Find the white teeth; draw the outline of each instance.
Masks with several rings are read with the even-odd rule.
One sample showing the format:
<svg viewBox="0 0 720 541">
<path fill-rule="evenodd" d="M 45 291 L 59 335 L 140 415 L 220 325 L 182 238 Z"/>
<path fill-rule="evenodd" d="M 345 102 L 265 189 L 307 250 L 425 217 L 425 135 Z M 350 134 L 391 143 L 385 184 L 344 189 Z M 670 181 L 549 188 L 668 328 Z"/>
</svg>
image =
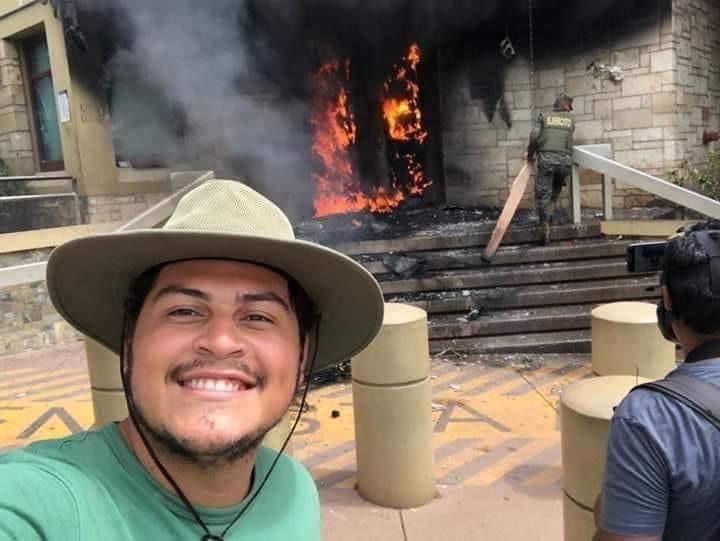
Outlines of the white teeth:
<svg viewBox="0 0 720 541">
<path fill-rule="evenodd" d="M 229 380 L 194 379 L 185 382 L 185 386 L 195 390 L 199 390 L 219 392 L 231 392 L 240 390 L 241 385 L 237 382 Z"/>
</svg>

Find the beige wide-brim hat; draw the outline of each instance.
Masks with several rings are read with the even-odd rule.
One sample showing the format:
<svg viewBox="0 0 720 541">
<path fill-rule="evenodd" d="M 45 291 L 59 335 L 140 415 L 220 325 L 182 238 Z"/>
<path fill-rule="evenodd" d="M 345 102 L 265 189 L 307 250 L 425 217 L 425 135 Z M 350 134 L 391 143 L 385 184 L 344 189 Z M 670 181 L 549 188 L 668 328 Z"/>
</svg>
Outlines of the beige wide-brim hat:
<svg viewBox="0 0 720 541">
<path fill-rule="evenodd" d="M 317 349 L 314 371 L 347 359 L 367 346 L 380 329 L 383 317 L 383 298 L 379 285 L 370 273 L 347 256 L 318 244 L 295 239 L 292 225 L 279 207 L 241 182 L 229 180 L 213 180 L 205 183 L 189 192 L 181 199 L 172 215 L 162 228 L 131 231 L 89 236 L 70 241 L 56 248 L 48 259 L 47 282 L 49 294 L 56 309 L 74 328 L 119 354 L 122 338 L 125 300 L 130 283 L 144 271 L 157 265 L 191 259 L 219 258 L 261 264 L 284 272 L 296 279 L 316 305 L 321 316 Z"/>
</svg>

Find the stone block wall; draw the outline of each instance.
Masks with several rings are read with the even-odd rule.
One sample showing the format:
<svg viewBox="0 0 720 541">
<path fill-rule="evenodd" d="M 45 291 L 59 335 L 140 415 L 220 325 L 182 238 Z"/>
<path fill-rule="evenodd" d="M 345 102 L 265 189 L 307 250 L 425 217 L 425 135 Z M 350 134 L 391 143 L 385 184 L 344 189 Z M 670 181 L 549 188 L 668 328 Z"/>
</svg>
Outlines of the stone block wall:
<svg viewBox="0 0 720 541">
<path fill-rule="evenodd" d="M 85 198 L 85 219 L 86 223 L 95 223 L 126 222 L 156 204 L 169 195 L 169 193 L 139 193 L 131 195 L 121 196 L 89 196 Z"/>
<path fill-rule="evenodd" d="M 681 9 L 659 1 L 657 9 L 620 22 L 609 17 L 603 30 L 602 46 L 583 44 L 581 35 L 562 55 L 538 49 L 532 71 L 529 60 L 518 55 L 505 68 L 504 100 L 513 123 L 509 127 L 497 112 L 491 122 L 483 112 L 483 103 L 473 98 L 471 90 L 472 64 L 461 70 L 441 53 L 441 90 L 444 115 L 443 138 L 448 203 L 495 206 L 504 204 L 511 183 L 521 166 L 532 124 L 533 111 L 550 111 L 557 93 L 566 92 L 575 98 L 576 144 L 608 143 L 612 145 L 615 160 L 664 178 L 694 149 L 701 150 L 702 128 L 715 121 L 713 113 L 701 108 L 711 101 L 706 91 L 720 84 L 710 45 L 718 36 L 717 26 L 713 22 L 718 6 L 711 0 L 674 0 L 673 4 L 692 5 Z M 602 207 L 601 177 L 593 171 L 581 171 L 582 206 Z M 614 206 L 622 208 L 644 205 L 656 197 L 617 182 Z M 604 75 L 596 76 L 586 69 L 591 62 L 621 66 L 625 79 L 617 83 Z M 684 38 L 695 44 L 691 57 L 696 66 L 681 69 L 685 53 L 679 45 Z M 523 205 L 534 206 L 533 184 L 526 190 Z M 677 13 L 683 13 L 683 22 L 679 23 Z M 696 15 L 684 14 L 693 9 Z M 702 45 L 702 55 L 696 51 Z"/>
<path fill-rule="evenodd" d="M 9 166 L 12 173 L 16 175 L 30 175 L 35 173 L 35 164 L 30 127 L 30 112 L 25 96 L 23 78 L 19 55 L 16 44 L 9 40 L 0 40 L 0 157 Z"/>
<path fill-rule="evenodd" d="M 44 280 L 19 286 L 0 288 L 0 355 L 19 353 L 31 349 L 40 349 L 60 343 L 68 343 L 81 339 L 81 335 L 69 326 L 56 312 L 49 298 Z M 9 253 L 0 255 L 0 268 L 47 261 L 51 248 Z"/>
<path fill-rule="evenodd" d="M 82 335 L 70 327 L 55 311 L 48 297 L 45 282 L 37 282 L 26 285 L 0 289 L 0 355 L 18 353 L 33 349 L 42 349 L 56 344 L 73 342 L 82 338 Z"/>
<path fill-rule="evenodd" d="M 76 220 L 75 215 L 74 201 L 70 198 L 49 198 L 24 201 L 13 201 L 0 203 L 0 233 L 5 233 L 30 230 L 65 226 L 75 224 Z M 83 223 L 97 223 L 126 222 L 143 212 L 169 195 L 162 193 L 141 193 L 124 196 L 98 196 L 80 197 Z"/>
<path fill-rule="evenodd" d="M 74 201 L 70 198 L 44 198 L 42 199 L 0 202 L 0 233 L 7 233 L 20 231 L 58 227 L 74 224 L 76 220 Z"/>
<path fill-rule="evenodd" d="M 679 160 L 687 158 L 695 162 L 701 161 L 709 148 L 703 145 L 702 134 L 705 129 L 717 130 L 720 126 L 720 4 L 715 0 L 673 0 L 673 34 L 677 55 L 677 107 L 678 121 L 675 140 L 665 141 L 668 146 L 666 152 Z M 719 148 L 718 144 L 714 143 L 713 148 Z"/>
</svg>

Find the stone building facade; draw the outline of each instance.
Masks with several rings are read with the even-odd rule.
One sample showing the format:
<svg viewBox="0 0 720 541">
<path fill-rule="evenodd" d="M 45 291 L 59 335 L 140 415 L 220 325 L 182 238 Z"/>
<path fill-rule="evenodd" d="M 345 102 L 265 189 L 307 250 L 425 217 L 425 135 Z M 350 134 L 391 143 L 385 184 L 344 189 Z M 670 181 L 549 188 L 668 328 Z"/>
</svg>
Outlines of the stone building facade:
<svg viewBox="0 0 720 541">
<path fill-rule="evenodd" d="M 453 76 L 441 77 L 445 119 L 443 136 L 447 201 L 452 204 L 501 205 L 507 196 L 510 184 L 521 167 L 534 112 L 550 109 L 557 94 L 564 91 L 575 97 L 576 144 L 610 143 L 615 160 L 664 178 L 685 159 L 700 160 L 708 152 L 702 141 L 703 129 L 717 129 L 720 123 L 720 4 L 711 0 L 660 0 L 655 11 L 628 15 L 608 14 L 605 31 L 598 40 L 602 45 L 582 46 L 582 28 L 572 45 L 562 54 L 537 52 L 534 64 L 519 55 L 508 64 L 503 98 L 513 121 L 510 128 L 497 113 L 490 122 L 483 112 L 483 104 L 472 96 L 472 63 L 454 70 L 453 59 L 441 57 L 441 72 L 452 72 Z M 601 177 L 594 172 L 581 170 L 582 206 L 602 207 Z M 625 208 L 642 205 L 653 199 L 651 195 L 616 182 L 614 207 Z M 625 79 L 618 81 L 586 69 L 592 63 L 621 67 Z M 523 200 L 525 207 L 534 204 L 533 189 L 530 185 Z"/>
<path fill-rule="evenodd" d="M 8 167 L 11 175 L 26 176 L 52 174 L 76 178 L 79 195 L 82 199 L 82 217 L 84 222 L 111 221 L 132 217 L 171 191 L 170 171 L 159 168 L 137 168 L 119 167 L 113 143 L 113 128 L 107 103 L 98 88 L 97 77 L 88 77 L 84 62 L 88 60 L 72 54 L 73 49 L 66 39 L 64 24 L 49 2 L 0 0 L 0 157 Z M 24 220 L 24 227 L 17 227 L 4 217 L 11 209 L 0 209 L 0 230 L 11 230 L 68 225 L 66 205 L 45 201 L 41 203 L 25 203 L 23 207 L 12 212 L 16 222 L 24 215 L 33 216 L 33 220 Z M 67 192 L 66 182 L 44 182 L 21 184 L 24 189 L 32 193 Z M 7 190 L 0 181 L 0 195 Z"/>
<path fill-rule="evenodd" d="M 17 45 L 10 41 L 5 40 L 0 43 L 0 157 L 14 174 L 21 175 L 29 175 L 35 173 L 35 165 L 31 139 L 29 112 L 25 91 L 19 53 Z"/>
</svg>

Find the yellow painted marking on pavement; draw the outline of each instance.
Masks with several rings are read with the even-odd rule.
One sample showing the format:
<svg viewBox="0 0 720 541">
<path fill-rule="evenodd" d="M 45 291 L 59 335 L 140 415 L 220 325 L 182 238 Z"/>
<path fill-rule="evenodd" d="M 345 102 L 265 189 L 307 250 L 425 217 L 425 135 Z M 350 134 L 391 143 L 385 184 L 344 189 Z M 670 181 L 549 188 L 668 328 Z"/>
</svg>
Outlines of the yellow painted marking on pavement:
<svg viewBox="0 0 720 541">
<path fill-rule="evenodd" d="M 561 475 L 560 459 L 547 452 L 548 446 L 560 444 L 557 415 L 550 403 L 557 400 L 559 388 L 590 373 L 589 364 L 573 367 L 563 375 L 551 374 L 566 365 L 565 361 L 550 360 L 538 369 L 519 372 L 513 368 L 470 364 L 459 367 L 433 361 L 433 402 L 440 406 L 452 404 L 450 415 L 443 418 L 443 430 L 434 433 L 433 440 L 436 452 L 435 475 L 448 483 L 485 484 L 504 478 L 516 485 L 532 489 L 556 486 Z M 26 445 L 32 441 L 49 437 L 62 437 L 69 434 L 66 424 L 56 415 L 48 416 L 42 424 L 37 421 L 52 408 L 64 408 L 81 427 L 87 428 L 94 422 L 87 380 L 84 384 L 72 377 L 87 372 L 83 369 L 58 368 L 55 372 L 22 368 L 0 374 L 0 396 L 10 395 L 25 382 L 46 376 L 44 384 L 24 385 L 34 393 L 8 401 L 0 400 L 0 448 Z M 307 398 L 311 409 L 304 414 L 292 443 L 298 446 L 291 449 L 292 456 L 302 461 L 309 460 L 313 477 L 334 487 L 351 489 L 356 483 L 356 463 L 351 444 L 355 438 L 353 416 L 351 384 L 347 382 L 311 390 Z M 529 380 L 538 392 L 522 392 L 509 396 L 504 393 L 527 386 Z M 443 411 L 433 411 L 434 427 L 443 416 Z M 83 389 L 75 396 L 48 400 Z M 19 439 L 19 435 L 32 432 L 33 427 L 38 428 L 27 439 Z M 522 446 L 513 451 L 506 448 L 514 445 Z M 32 402 L 44 398 L 47 403 Z M 473 389 L 484 389 L 474 394 Z"/>
<path fill-rule="evenodd" d="M 349 396 L 352 396 L 352 384 L 349 382 L 344 382 L 335 385 L 331 385 L 326 388 L 318 389 L 310 392 L 310 395 L 317 399 L 318 398 L 332 398 L 330 395 L 338 394 L 344 391 L 348 393 Z"/>
<path fill-rule="evenodd" d="M 547 467 L 535 475 L 525 480 L 521 485 L 527 488 L 539 488 L 557 483 L 562 480 L 562 468 L 561 464 Z"/>
<path fill-rule="evenodd" d="M 495 389 L 507 387 L 511 388 L 523 381 L 519 374 L 514 370 L 508 367 L 496 368 L 491 374 L 495 379 L 488 377 L 484 380 L 474 380 L 466 385 L 464 390 L 471 396 L 481 396 L 486 393 L 494 391 Z M 485 389 L 480 392 L 479 388 Z"/>
<path fill-rule="evenodd" d="M 440 389 L 442 386 L 447 384 L 462 374 L 462 370 L 453 368 L 447 372 L 434 378 L 431 376 L 430 380 L 433 387 Z M 453 392 L 453 390 L 446 386 L 447 391 Z M 462 384 L 458 386 L 462 389 Z"/>
<path fill-rule="evenodd" d="M 474 443 L 455 453 L 448 456 L 442 460 L 435 462 L 434 468 L 436 479 L 440 480 L 448 473 L 490 451 L 491 450 L 486 441 L 479 439 Z M 449 479 L 443 479 L 450 484 L 454 484 L 461 480 Z"/>
<path fill-rule="evenodd" d="M 11 401 L 13 405 L 17 400 L 30 401 L 37 401 L 48 397 L 52 397 L 87 388 L 89 392 L 89 383 L 86 377 L 82 376 L 71 378 L 69 377 L 59 381 L 47 382 L 43 384 L 37 384 L 20 388 L 13 391 L 6 391 L 7 394 L 0 398 Z"/>
<path fill-rule="evenodd" d="M 343 478 L 345 472 L 353 472 L 352 478 L 356 469 L 356 458 L 354 449 L 333 459 L 315 467 L 309 469 L 312 476 L 316 481 L 320 481 L 325 478 L 334 474 L 338 474 Z M 336 486 L 337 482 L 330 482 L 325 486 Z"/>
<path fill-rule="evenodd" d="M 70 397 L 71 399 L 86 398 L 91 395 L 89 381 L 83 381 L 74 384 L 70 384 L 66 387 L 60 388 L 56 388 L 43 391 L 36 391 L 29 393 L 26 398 L 36 402 L 46 400 L 44 399 L 64 395 L 68 395 L 77 391 L 85 391 L 87 392 Z"/>
<path fill-rule="evenodd" d="M 40 404 L 27 404 L 26 408 L 10 416 L 6 415 L 7 412 L 0 411 L 0 416 L 4 418 L 7 422 L 0 424 L 0 447 L 23 447 L 34 441 L 51 438 L 61 438 L 71 434 L 66 424 L 56 416 L 51 417 L 28 438 L 21 439 L 18 437 L 49 410 L 48 406 Z M 82 428 L 86 429 L 91 426 L 94 420 L 92 405 L 88 403 L 74 403 L 68 402 L 61 405 L 67 412 Z"/>
<path fill-rule="evenodd" d="M 485 468 L 480 472 L 465 480 L 464 484 L 472 486 L 487 486 L 496 482 L 514 469 L 523 464 L 533 457 L 557 443 L 551 440 L 532 440 L 521 447 L 511 452 Z"/>
<path fill-rule="evenodd" d="M 34 374 L 41 375 L 47 372 L 36 367 L 24 367 L 22 368 L 5 369 L 0 372 L 0 381 L 4 382 L 10 380 L 15 377 L 20 377 L 27 374 Z"/>
<path fill-rule="evenodd" d="M 496 387 L 489 389 L 486 393 L 497 394 L 503 394 L 512 392 L 515 389 L 527 385 L 527 380 L 532 381 L 532 378 L 536 378 L 543 377 L 559 367 L 557 366 L 548 364 L 531 371 L 515 371 L 517 375 L 517 379 L 505 383 Z"/>
<path fill-rule="evenodd" d="M 84 377 L 90 381 L 86 371 L 74 369 L 61 369 L 51 373 L 40 372 L 19 377 L 15 379 L 9 380 L 4 379 L 2 384 L 0 384 L 0 393 L 18 388 L 23 388 L 29 382 L 36 380 L 41 379 L 40 383 L 31 384 L 29 388 L 33 388 L 39 386 L 45 386 L 60 383 L 65 379 L 73 377 Z"/>
<path fill-rule="evenodd" d="M 540 391 L 549 391 L 556 388 L 562 387 L 568 384 L 572 383 L 589 375 L 592 373 L 591 367 L 585 366 L 580 366 L 564 374 L 559 376 L 551 381 L 545 382 L 536 386 L 536 389 Z M 530 383 L 534 383 L 532 379 L 530 379 Z"/>
<path fill-rule="evenodd" d="M 472 367 L 464 367 L 457 370 L 452 370 L 449 374 L 445 374 L 434 379 L 431 378 L 433 387 L 437 389 L 439 393 L 451 392 L 458 394 L 477 386 L 482 383 L 490 380 L 495 377 L 499 377 L 503 370 L 491 367 L 478 371 L 476 375 L 468 378 L 465 382 L 456 384 L 456 388 L 450 388 L 449 385 L 454 379 L 463 374 L 463 370 L 472 370 Z M 448 387 L 444 389 L 440 386 L 448 383 Z"/>
<path fill-rule="evenodd" d="M 334 488 L 349 489 L 354 489 L 357 483 L 357 479 L 356 468 L 357 467 L 353 466 L 353 475 L 342 481 L 333 485 Z"/>
</svg>

